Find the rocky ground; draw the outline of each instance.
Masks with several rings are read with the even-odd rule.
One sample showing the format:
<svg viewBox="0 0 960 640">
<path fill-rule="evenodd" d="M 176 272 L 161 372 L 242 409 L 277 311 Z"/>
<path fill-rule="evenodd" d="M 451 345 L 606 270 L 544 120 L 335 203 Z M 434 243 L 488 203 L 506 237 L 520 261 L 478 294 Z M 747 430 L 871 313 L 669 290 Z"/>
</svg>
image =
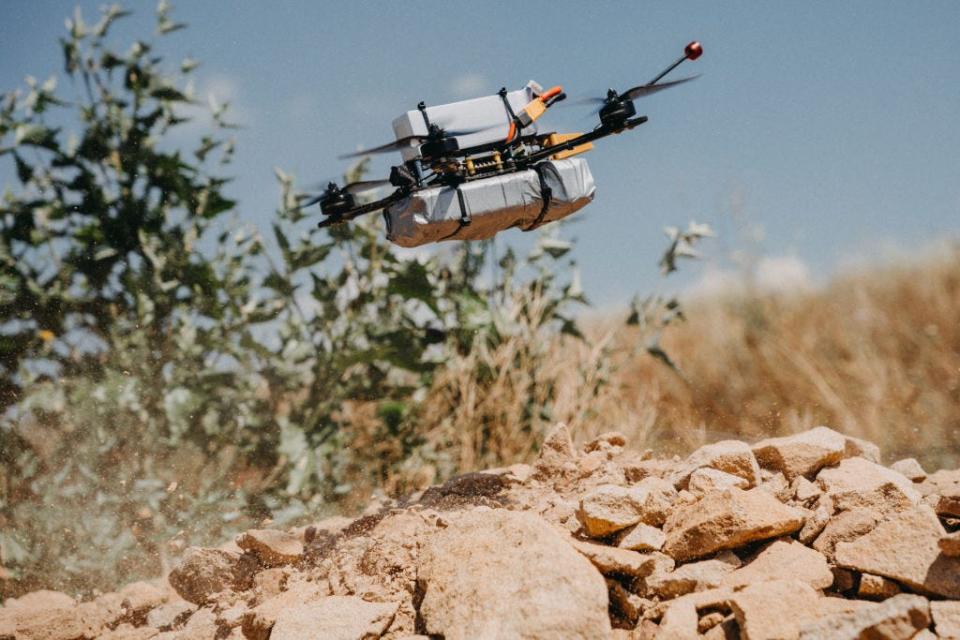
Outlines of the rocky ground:
<svg viewBox="0 0 960 640">
<path fill-rule="evenodd" d="M 882 467 L 878 447 L 822 427 L 798 435 L 750 444 L 728 440 L 704 446 L 685 459 L 664 459 L 628 450 L 623 437 L 611 432 L 577 450 L 562 424 L 549 434 L 537 463 L 464 475 L 405 500 L 371 507 L 360 519 L 335 518 L 293 531 L 251 530 L 219 549 L 189 549 L 166 580 L 136 583 L 83 604 L 55 591 L 35 592 L 0 607 L 0 639 L 156 639 L 247 638 L 254 640 L 344 639 L 458 639 L 799 638 L 960 638 L 960 470 L 927 473 L 912 459 Z"/>
</svg>

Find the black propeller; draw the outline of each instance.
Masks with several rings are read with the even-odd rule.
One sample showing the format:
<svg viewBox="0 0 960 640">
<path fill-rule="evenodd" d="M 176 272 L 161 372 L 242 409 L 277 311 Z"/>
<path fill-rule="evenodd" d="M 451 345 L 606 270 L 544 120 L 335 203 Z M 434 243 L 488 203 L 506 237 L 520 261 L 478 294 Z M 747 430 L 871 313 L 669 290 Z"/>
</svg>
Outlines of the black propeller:
<svg viewBox="0 0 960 640">
<path fill-rule="evenodd" d="M 370 181 L 357 181 L 340 187 L 333 181 L 329 182 L 323 192 L 315 196 L 304 194 L 297 196 L 298 199 L 305 198 L 310 198 L 305 202 L 300 204 L 292 210 L 294 211 L 301 210 L 309 207 L 317 203 L 324 203 L 331 201 L 341 200 L 345 201 L 349 200 L 352 206 L 354 196 L 364 192 L 391 185 L 390 180 L 372 180 Z"/>
<path fill-rule="evenodd" d="M 341 190 L 355 195 L 367 191 L 391 185 L 388 179 L 380 180 L 356 181 L 341 187 L 337 187 Z M 331 183 L 336 184 L 336 180 L 331 179 L 311 185 L 309 189 L 313 191 L 323 189 L 327 189 Z"/>
<path fill-rule="evenodd" d="M 634 100 L 639 98 L 648 96 L 661 90 L 685 83 L 700 77 L 700 74 L 672 81 L 655 84 L 640 85 L 632 88 L 614 97 L 618 99 L 623 100 Z M 607 102 L 611 97 L 590 97 L 577 100 L 574 104 L 586 104 L 601 105 Z"/>
<path fill-rule="evenodd" d="M 493 129 L 508 124 L 504 122 L 496 125 L 469 129 L 446 129 L 435 124 L 431 125 L 430 132 L 424 135 L 412 135 L 375 147 L 339 156 L 340 160 L 400 150 L 422 142 L 437 141 L 469 135 Z"/>
<path fill-rule="evenodd" d="M 698 78 L 700 74 L 676 80 L 665 82 L 658 82 L 674 69 L 686 60 L 695 60 L 703 54 L 701 43 L 694 41 L 685 46 L 683 55 L 664 70 L 648 83 L 631 88 L 619 94 L 611 88 L 605 97 L 591 97 L 575 101 L 574 103 L 597 105 L 595 113 L 600 113 L 606 110 L 617 107 L 621 110 L 634 111 L 629 107 L 625 107 L 624 102 L 631 102 L 639 98 L 648 96 L 661 90 L 679 85 Z"/>
</svg>

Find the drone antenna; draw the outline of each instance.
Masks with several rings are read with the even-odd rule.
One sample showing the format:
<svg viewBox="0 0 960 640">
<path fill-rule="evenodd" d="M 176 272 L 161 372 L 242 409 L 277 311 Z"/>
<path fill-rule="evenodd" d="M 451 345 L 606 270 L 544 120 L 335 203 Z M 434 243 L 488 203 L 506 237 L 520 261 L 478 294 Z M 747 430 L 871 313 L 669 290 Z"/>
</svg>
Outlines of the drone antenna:
<svg viewBox="0 0 960 640">
<path fill-rule="evenodd" d="M 697 41 L 693 41 L 686 45 L 683 56 L 679 58 L 647 84 L 646 86 L 651 86 L 655 84 L 687 59 L 691 60 L 695 60 L 701 56 L 703 52 L 701 44 Z"/>
<path fill-rule="evenodd" d="M 417 106 L 417 108 L 421 113 L 426 127 L 428 131 L 431 129 L 431 123 L 427 114 L 426 109 L 426 105 L 424 101 L 420 101 Z"/>
</svg>

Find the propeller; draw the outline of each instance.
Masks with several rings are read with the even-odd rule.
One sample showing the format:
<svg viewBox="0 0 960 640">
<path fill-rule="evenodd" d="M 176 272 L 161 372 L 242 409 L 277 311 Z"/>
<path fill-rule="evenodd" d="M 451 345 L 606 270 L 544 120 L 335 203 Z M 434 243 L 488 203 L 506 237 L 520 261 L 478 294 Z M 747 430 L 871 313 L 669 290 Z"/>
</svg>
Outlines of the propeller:
<svg viewBox="0 0 960 640">
<path fill-rule="evenodd" d="M 676 80 L 655 84 L 640 85 L 632 88 L 614 97 L 618 99 L 625 100 L 633 100 L 651 95 L 661 90 L 682 84 L 696 79 L 700 77 L 700 74 Z M 574 104 L 580 104 L 603 105 L 611 98 L 607 97 L 590 97 L 584 98 L 574 101 Z"/>
<path fill-rule="evenodd" d="M 297 196 L 297 199 L 310 198 L 305 202 L 301 203 L 290 211 L 296 211 L 304 209 L 318 203 L 322 203 L 327 200 L 331 200 L 348 196 L 352 200 L 354 196 L 364 192 L 391 185 L 390 180 L 372 180 L 368 181 L 358 181 L 339 187 L 334 181 L 330 181 L 325 188 L 320 194 L 313 196 L 309 194 L 302 194 Z"/>
<path fill-rule="evenodd" d="M 350 193 L 354 195 L 367 191 L 392 185 L 388 179 L 380 180 L 356 181 L 337 188 L 342 191 Z M 336 184 L 336 180 L 331 179 L 318 183 L 313 184 L 309 187 L 311 191 L 323 189 L 327 189 L 331 183 Z"/>
<path fill-rule="evenodd" d="M 658 82 L 685 60 L 695 60 L 703 54 L 701 43 L 694 41 L 685 46 L 683 55 L 660 73 L 651 81 L 643 85 L 638 85 L 619 94 L 611 88 L 605 97 L 590 97 L 574 101 L 574 104 L 589 104 L 597 106 L 594 113 L 599 113 L 605 106 L 615 102 L 632 101 L 642 97 L 646 97 L 664 89 L 673 87 L 690 81 L 699 77 L 700 74 L 666 82 Z"/>
<path fill-rule="evenodd" d="M 467 129 L 447 129 L 432 123 L 429 134 L 421 135 L 417 134 L 403 137 L 394 141 L 375 147 L 339 156 L 340 159 L 347 159 L 370 155 L 396 151 L 421 143 L 433 140 L 439 140 L 470 135 L 504 126 L 509 123 L 504 122 L 491 126 Z"/>
</svg>

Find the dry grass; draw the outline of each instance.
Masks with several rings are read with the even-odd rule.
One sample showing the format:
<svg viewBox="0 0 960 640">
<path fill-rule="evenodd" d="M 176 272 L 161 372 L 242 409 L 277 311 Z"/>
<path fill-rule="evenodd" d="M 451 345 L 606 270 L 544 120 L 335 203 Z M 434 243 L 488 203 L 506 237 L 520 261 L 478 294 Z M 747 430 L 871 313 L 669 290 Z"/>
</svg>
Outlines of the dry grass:
<svg viewBox="0 0 960 640">
<path fill-rule="evenodd" d="M 421 425 L 436 450 L 448 454 L 446 473 L 531 459 L 543 428 L 552 421 L 566 420 L 583 439 L 603 430 L 624 431 L 633 445 L 681 453 L 705 441 L 731 437 L 753 440 L 825 424 L 878 443 L 890 459 L 914 455 L 928 468 L 960 466 L 960 246 L 952 246 L 918 264 L 883 267 L 841 277 L 818 291 L 788 295 L 745 293 L 688 303 L 688 322 L 669 328 L 661 342 L 680 368 L 679 374 L 643 352 L 637 330 L 609 330 L 614 320 L 590 328 L 601 346 L 589 348 L 570 339 L 537 349 L 530 339 L 536 327 L 528 326 L 496 350 L 478 349 L 454 364 L 433 389 Z M 480 365 L 491 372 L 487 383 L 478 388 L 471 373 Z M 532 414 L 532 427 L 521 428 L 519 417 Z M 542 415 L 541 409 L 550 399 L 552 415 Z"/>
</svg>

